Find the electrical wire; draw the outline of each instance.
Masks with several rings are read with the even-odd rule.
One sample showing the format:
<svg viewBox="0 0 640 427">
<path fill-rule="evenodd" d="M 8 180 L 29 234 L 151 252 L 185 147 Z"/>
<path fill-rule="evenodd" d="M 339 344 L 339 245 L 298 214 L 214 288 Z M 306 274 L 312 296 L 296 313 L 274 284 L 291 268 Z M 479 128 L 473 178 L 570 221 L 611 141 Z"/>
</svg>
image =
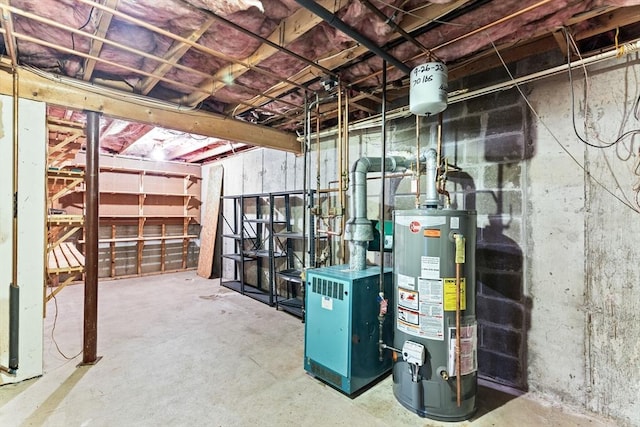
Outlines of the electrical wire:
<svg viewBox="0 0 640 427">
<path fill-rule="evenodd" d="M 51 338 L 58 352 L 61 356 L 67 360 L 72 360 L 81 355 L 83 351 L 81 349 L 75 356 L 68 356 L 61 350 L 59 345 L 55 338 L 54 332 L 57 324 L 58 314 L 58 309 L 57 296 L 53 293 L 52 289 L 50 295 L 53 298 L 54 302 L 55 311 L 53 323 L 51 333 Z"/>
<path fill-rule="evenodd" d="M 579 134 L 576 124 L 574 84 L 571 67 L 571 58 L 570 51 L 568 48 L 567 55 L 568 74 L 570 87 L 571 107 L 572 123 L 574 132 L 577 138 L 583 143 L 591 147 L 600 149 L 609 148 L 617 144 L 628 136 L 632 136 L 640 133 L 640 129 L 633 129 L 622 134 L 615 140 L 611 142 L 605 142 L 601 145 L 595 144 L 586 140 L 587 136 L 583 137 Z M 577 55 L 582 59 L 580 53 L 575 44 L 575 41 L 572 45 L 568 31 L 565 30 L 566 40 L 567 46 L 573 46 Z M 588 105 L 585 104 L 585 121 L 587 116 Z M 586 70 L 586 66 L 583 64 L 585 68 L 585 78 L 587 78 Z M 492 46 L 495 46 L 492 41 Z"/>
<path fill-rule="evenodd" d="M 92 6 L 89 13 L 88 17 L 83 25 L 78 28 L 78 30 L 81 30 L 85 28 L 91 21 L 95 6 Z M 72 46 L 72 50 L 75 50 L 75 43 L 74 34 L 72 31 L 71 36 Z"/>
<path fill-rule="evenodd" d="M 583 170 L 590 179 L 625 206 L 637 213 L 640 213 L 640 204 L 638 209 L 621 198 L 605 186 L 602 182 L 592 175 L 590 171 L 573 156 L 565 146 L 561 142 L 542 118 L 524 93 L 519 84 L 518 84 L 492 39 L 485 33 L 489 39 L 492 46 L 513 84 L 535 117 L 549 133 L 554 140 L 560 147 L 579 168 Z M 636 200 L 640 202 L 640 197 L 636 193 Z M 571 69 L 569 66 L 569 74 L 571 73 Z"/>
</svg>

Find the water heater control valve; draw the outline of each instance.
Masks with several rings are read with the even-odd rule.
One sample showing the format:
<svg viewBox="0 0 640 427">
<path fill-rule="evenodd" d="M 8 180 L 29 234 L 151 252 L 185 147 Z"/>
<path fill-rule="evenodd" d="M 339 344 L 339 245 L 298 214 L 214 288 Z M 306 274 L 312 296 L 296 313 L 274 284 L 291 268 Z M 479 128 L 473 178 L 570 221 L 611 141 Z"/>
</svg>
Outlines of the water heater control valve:
<svg viewBox="0 0 640 427">
<path fill-rule="evenodd" d="M 413 364 L 418 366 L 422 366 L 424 362 L 425 358 L 426 348 L 421 344 L 416 342 L 410 341 L 405 341 L 402 348 L 402 352 L 403 360 L 410 364 Z"/>
</svg>

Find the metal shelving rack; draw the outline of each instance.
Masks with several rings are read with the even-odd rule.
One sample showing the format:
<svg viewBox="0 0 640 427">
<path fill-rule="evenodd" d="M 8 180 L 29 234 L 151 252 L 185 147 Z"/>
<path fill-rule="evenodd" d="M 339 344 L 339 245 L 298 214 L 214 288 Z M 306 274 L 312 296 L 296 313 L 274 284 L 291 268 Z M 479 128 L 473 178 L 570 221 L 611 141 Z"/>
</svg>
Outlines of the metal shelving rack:
<svg viewBox="0 0 640 427">
<path fill-rule="evenodd" d="M 305 199 L 303 190 L 293 191 L 227 196 L 221 196 L 222 209 L 220 210 L 222 229 L 221 238 L 233 241 L 232 245 L 222 245 L 223 249 L 221 257 L 222 271 L 221 285 L 269 305 L 303 318 L 304 314 L 303 289 L 301 276 L 305 266 L 305 252 L 309 241 L 302 231 L 294 231 L 291 207 L 292 197 L 299 196 L 300 201 Z M 231 277 L 225 277 L 225 262 L 233 264 Z M 306 215 L 306 206 L 301 206 L 304 215 Z"/>
<path fill-rule="evenodd" d="M 285 254 L 284 262 L 276 267 L 274 262 L 276 301 L 277 308 L 304 319 L 304 286 L 302 286 L 302 272 L 305 268 L 304 255 L 306 248 L 305 234 L 301 231 L 295 231 L 293 227 L 291 209 L 292 197 L 305 195 L 302 191 L 292 192 L 274 193 L 273 197 L 283 199 L 284 211 L 284 218 L 289 219 L 281 230 L 273 232 L 274 241 L 276 245 L 282 248 Z M 298 258 L 296 249 L 303 254 Z M 283 289 L 279 288 L 280 283 L 284 284 Z"/>
<path fill-rule="evenodd" d="M 222 196 L 221 223 L 223 228 L 222 239 L 233 239 L 233 252 L 222 252 L 223 276 L 221 280 L 221 285 L 262 302 L 271 306 L 275 306 L 274 275 L 274 258 L 286 256 L 282 252 L 274 249 L 273 232 L 274 227 L 282 222 L 273 218 L 273 196 L 268 193 L 230 196 Z M 224 260 L 230 260 L 233 264 L 233 278 L 224 278 Z M 233 203 L 232 218 L 225 217 L 226 203 Z M 252 266 L 255 273 L 253 280 L 248 279 L 248 270 Z"/>
</svg>

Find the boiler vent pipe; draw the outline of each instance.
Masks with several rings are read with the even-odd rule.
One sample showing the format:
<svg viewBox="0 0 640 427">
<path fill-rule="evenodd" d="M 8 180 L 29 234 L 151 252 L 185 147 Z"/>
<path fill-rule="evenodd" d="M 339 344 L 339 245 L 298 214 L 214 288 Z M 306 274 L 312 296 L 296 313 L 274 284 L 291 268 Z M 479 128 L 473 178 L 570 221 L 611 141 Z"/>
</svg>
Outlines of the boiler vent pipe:
<svg viewBox="0 0 640 427">
<path fill-rule="evenodd" d="M 350 219 L 347 221 L 345 231 L 345 240 L 349 241 L 350 257 L 350 269 L 355 271 L 364 270 L 366 266 L 366 249 L 367 243 L 373 239 L 373 232 L 370 220 L 367 219 L 367 189 L 366 174 L 370 172 L 381 172 L 383 167 L 381 158 L 369 157 L 362 157 L 352 164 L 350 175 Z M 402 157 L 392 156 L 384 158 L 384 170 L 387 172 L 394 172 L 401 169 L 405 170 L 411 165 L 411 161 Z"/>
</svg>

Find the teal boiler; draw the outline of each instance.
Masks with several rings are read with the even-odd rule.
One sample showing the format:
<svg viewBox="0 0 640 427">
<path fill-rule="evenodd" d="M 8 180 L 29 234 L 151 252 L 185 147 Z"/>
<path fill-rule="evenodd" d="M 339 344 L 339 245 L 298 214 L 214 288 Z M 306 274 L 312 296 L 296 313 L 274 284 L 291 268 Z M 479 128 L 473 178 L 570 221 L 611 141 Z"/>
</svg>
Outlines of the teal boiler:
<svg viewBox="0 0 640 427">
<path fill-rule="evenodd" d="M 392 354 L 388 351 L 380 351 L 379 341 L 380 337 L 380 266 L 369 266 L 359 271 L 349 270 L 349 265 L 337 265 L 323 268 L 311 269 L 306 272 L 305 289 L 305 337 L 304 368 L 309 374 L 348 395 L 355 394 L 390 372 L 392 364 Z M 388 343 L 393 340 L 393 313 L 389 311 L 382 321 L 382 341 Z M 391 268 L 384 268 L 384 297 L 392 300 L 393 290 L 393 280 Z M 389 301 L 388 305 L 390 311 L 393 303 Z"/>
</svg>

